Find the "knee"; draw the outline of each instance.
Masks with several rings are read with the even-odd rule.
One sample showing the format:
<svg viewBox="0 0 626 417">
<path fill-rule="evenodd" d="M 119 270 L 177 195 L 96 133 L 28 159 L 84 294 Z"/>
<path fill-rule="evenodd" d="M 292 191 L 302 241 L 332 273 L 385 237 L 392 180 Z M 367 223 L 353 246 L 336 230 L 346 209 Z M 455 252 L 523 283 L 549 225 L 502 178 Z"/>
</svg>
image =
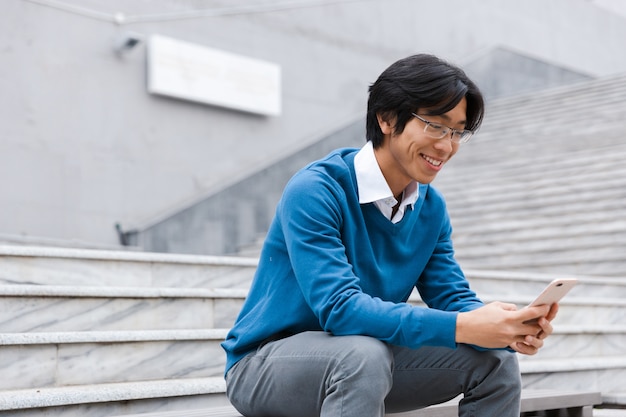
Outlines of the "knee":
<svg viewBox="0 0 626 417">
<path fill-rule="evenodd" d="M 505 371 L 507 374 L 510 381 L 511 388 L 517 391 L 521 392 L 522 386 L 521 374 L 518 361 L 517 355 L 510 352 L 501 352 L 505 357 Z"/>
<path fill-rule="evenodd" d="M 342 338 L 346 338 L 342 352 L 338 352 L 337 361 L 338 365 L 334 380 L 328 387 L 327 392 L 332 392 L 338 384 L 342 386 L 342 391 L 358 393 L 360 401 L 364 404 L 371 401 L 372 406 L 380 406 L 392 387 L 393 354 L 387 344 L 371 337 L 361 336 L 339 336 Z"/>
<path fill-rule="evenodd" d="M 339 361 L 346 374 L 351 374 L 360 378 L 381 382 L 384 385 L 390 387 L 392 382 L 393 355 L 387 344 L 371 337 L 363 336 L 340 336 L 354 339 L 347 349 L 340 353 Z"/>
<path fill-rule="evenodd" d="M 506 389 L 514 392 L 521 391 L 522 386 L 521 377 L 518 360 L 516 355 L 508 351 L 500 350 L 487 351 L 489 359 L 484 362 L 489 366 L 488 373 L 499 381 L 506 387 Z"/>
</svg>

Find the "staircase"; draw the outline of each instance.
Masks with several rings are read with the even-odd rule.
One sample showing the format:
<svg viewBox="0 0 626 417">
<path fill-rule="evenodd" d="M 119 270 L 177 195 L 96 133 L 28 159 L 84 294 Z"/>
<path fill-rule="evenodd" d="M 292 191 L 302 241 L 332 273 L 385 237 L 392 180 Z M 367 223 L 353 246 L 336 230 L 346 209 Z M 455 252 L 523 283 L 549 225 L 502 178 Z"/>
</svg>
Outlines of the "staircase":
<svg viewBox="0 0 626 417">
<path fill-rule="evenodd" d="M 158 409 L 195 408 L 227 404 L 222 376 L 224 368 L 223 351 L 219 345 L 234 320 L 256 265 L 255 259 L 208 257 L 16 246 L 0 246 L 0 374 L 0 416 L 34 415 L 44 411 L 50 416 L 105 416 Z"/>
<path fill-rule="evenodd" d="M 219 409 L 227 404 L 223 379 L 224 354 L 219 345 L 238 312 L 256 265 L 256 259 L 14 246 L 2 246 L 0 252 L 0 367 L 3 377 L 0 381 L 0 416 L 28 416 L 43 413 L 47 416 L 104 416 L 201 409 Z M 605 399 L 620 398 L 626 367 L 626 300 L 626 280 L 579 277 L 582 281 L 563 302 L 555 333 L 539 356 L 520 358 L 525 387 L 536 389 L 577 389 L 601 391 Z M 538 274 L 467 271 L 473 286 L 486 301 L 497 299 L 525 305 L 554 277 Z"/>
<path fill-rule="evenodd" d="M 626 142 L 623 135 L 626 130 L 626 76 L 617 76 L 534 94 L 489 102 L 484 125 L 473 140 L 462 147 L 452 161 L 436 179 L 435 184 L 446 196 L 455 233 L 453 237 L 459 262 L 466 268 L 549 273 L 626 277 Z"/>
<path fill-rule="evenodd" d="M 460 151 L 435 182 L 447 198 L 453 226 L 457 256 L 475 290 L 485 301 L 498 300 L 525 305 L 554 277 L 575 276 L 582 282 L 563 300 L 553 336 L 547 340 L 545 348 L 535 357 L 520 357 L 524 387 L 533 389 L 598 390 L 606 404 L 626 405 L 626 170 L 622 161 L 626 160 L 626 76 L 618 76 L 530 95 L 490 102 L 485 124 L 478 135 Z M 227 405 L 222 377 L 224 356 L 220 346 L 244 299 L 257 262 L 250 249 L 251 258 L 168 254 L 6 245 L 0 247 L 0 405 L 0 416 L 104 416 L 214 408 Z"/>
</svg>

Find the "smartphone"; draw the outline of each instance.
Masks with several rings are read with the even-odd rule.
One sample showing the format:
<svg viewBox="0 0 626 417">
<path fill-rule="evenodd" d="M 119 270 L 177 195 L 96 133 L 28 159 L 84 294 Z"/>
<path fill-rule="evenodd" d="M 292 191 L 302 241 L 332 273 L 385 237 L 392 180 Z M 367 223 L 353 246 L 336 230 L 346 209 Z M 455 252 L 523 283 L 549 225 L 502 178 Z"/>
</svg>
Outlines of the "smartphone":
<svg viewBox="0 0 626 417">
<path fill-rule="evenodd" d="M 549 284 L 529 306 L 551 305 L 558 302 L 561 299 L 578 283 L 578 279 L 569 278 L 567 279 L 556 279 Z"/>
</svg>

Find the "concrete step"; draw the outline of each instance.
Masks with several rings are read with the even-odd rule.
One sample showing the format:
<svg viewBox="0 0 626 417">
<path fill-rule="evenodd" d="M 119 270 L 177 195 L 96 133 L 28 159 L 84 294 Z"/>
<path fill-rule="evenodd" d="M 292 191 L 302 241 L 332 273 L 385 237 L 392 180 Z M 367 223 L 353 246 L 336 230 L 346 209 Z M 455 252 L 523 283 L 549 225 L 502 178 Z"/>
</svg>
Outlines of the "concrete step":
<svg viewBox="0 0 626 417">
<path fill-rule="evenodd" d="M 256 264 L 256 259 L 242 259 L 151 254 L 85 250 L 76 251 L 59 248 L 14 248 L 5 246 L 0 250 L 0 283 L 0 368 L 6 377 L 0 384 L 0 415 L 25 416 L 37 412 L 63 416 L 127 414 L 171 409 L 212 407 L 226 404 L 222 378 L 224 355 L 219 345 L 240 309 Z M 570 383 L 602 373 L 614 381 L 622 371 L 619 347 L 623 345 L 624 299 L 626 282 L 609 278 L 579 277 L 582 283 L 563 301 L 554 336 L 541 354 L 523 362 L 525 382 L 536 385 L 553 372 L 568 372 L 568 362 L 555 370 L 554 364 L 569 354 L 581 359 Z M 527 305 L 555 275 L 519 274 L 495 271 L 467 270 L 468 278 L 485 302 L 494 299 Z M 7 408 L 30 397 L 24 408 Z M 212 390 L 197 391 L 198 384 L 213 386 Z M 174 393 L 169 381 L 177 381 L 179 390 Z M 93 398 L 97 391 L 115 393 Z M 603 356 L 611 361 L 607 368 Z M 410 301 L 420 304 L 419 297 Z"/>
<path fill-rule="evenodd" d="M 565 220 L 561 218 L 548 218 L 534 219 L 530 218 L 502 220 L 498 222 L 489 222 L 477 221 L 475 225 L 470 225 L 465 228 L 458 227 L 453 232 L 456 239 L 455 247 L 459 247 L 471 243 L 481 247 L 474 249 L 475 253 L 484 253 L 493 246 L 502 246 L 506 248 L 507 240 L 525 242 L 540 241 L 544 239 L 565 240 L 577 237 L 587 237 L 592 247 L 597 235 L 606 236 L 619 235 L 614 237 L 616 243 L 621 244 L 623 239 L 619 234 L 626 230 L 626 220 L 619 218 L 607 219 L 603 222 L 593 222 L 593 219 L 585 219 L 581 216 L 578 224 L 569 219 Z M 503 238 L 508 236 L 508 240 Z M 491 242 L 491 246 L 486 245 Z"/>
<path fill-rule="evenodd" d="M 626 417 L 626 409 L 617 409 L 599 408 L 595 407 L 593 411 L 593 417 Z"/>
<path fill-rule="evenodd" d="M 209 409 L 181 410 L 165 412 L 144 413 L 131 415 L 120 415 L 115 417 L 243 417 L 232 405 L 227 405 L 229 406 L 217 407 Z"/>
<path fill-rule="evenodd" d="M 576 215 L 583 213 L 587 215 L 594 212 L 591 208 L 587 208 L 586 204 L 599 205 L 602 210 L 616 210 L 623 209 L 623 198 L 625 193 L 621 186 L 626 178 L 626 173 L 622 176 L 618 177 L 598 179 L 597 184 L 591 184 L 587 187 L 581 188 L 576 183 L 564 184 L 554 184 L 548 187 L 520 176 L 516 182 L 523 180 L 525 186 L 521 187 L 515 184 L 488 184 L 482 183 L 468 189 L 461 191 L 442 190 L 451 204 L 450 211 L 452 218 L 458 217 L 459 225 L 465 221 L 472 223 L 471 219 L 477 216 L 486 219 L 497 219 L 501 217 L 516 217 L 517 213 L 524 213 L 526 218 L 534 218 L 538 220 L 545 214 L 552 214 L 553 207 L 561 207 L 561 214 Z M 476 203 L 486 204 L 490 210 L 485 214 L 484 207 Z M 458 215 L 454 217 L 455 209 Z"/>
<path fill-rule="evenodd" d="M 595 145 L 592 153 L 587 150 L 569 149 L 560 153 L 548 152 L 537 153 L 533 150 L 515 149 L 517 153 L 517 158 L 497 158 L 489 163 L 489 170 L 484 170 L 473 173 L 467 181 L 481 180 L 476 185 L 486 191 L 487 187 L 496 188 L 499 193 L 507 193 L 510 189 L 501 187 L 502 183 L 522 177 L 544 187 L 556 187 L 560 184 L 572 185 L 571 179 L 588 179 L 593 183 L 613 178 L 613 170 L 616 176 L 623 176 L 624 168 L 620 163 L 626 153 L 626 147 L 622 142 L 608 146 Z M 498 156 L 497 152 L 498 148 L 493 141 L 486 141 L 482 143 L 471 143 L 468 148 L 464 148 L 437 178 L 433 184 L 445 184 L 448 191 L 455 192 L 468 192 L 461 183 L 452 180 L 453 174 L 464 168 L 467 161 L 484 159 L 488 160 Z M 515 190 L 528 188 L 526 183 L 510 182 L 509 188 Z M 600 165 L 605 169 L 596 171 L 587 169 L 583 170 L 581 166 L 590 167 Z M 533 170 L 528 170 L 528 161 L 532 158 Z M 568 135 L 561 140 L 565 141 L 572 136 Z M 495 150 L 486 149 L 491 145 Z M 544 175 L 547 170 L 551 175 Z M 489 199 L 494 196 L 484 196 Z M 562 157 L 567 154 L 567 158 Z"/>
<path fill-rule="evenodd" d="M 50 417 L 62 416 L 67 417 L 83 416 L 87 415 L 95 417 L 116 415 L 130 417 L 135 414 L 149 413 L 141 417 L 157 416 L 162 417 L 170 416 L 187 417 L 204 415 L 230 417 L 238 414 L 230 414 L 233 410 L 224 394 L 224 382 L 222 378 L 199 378 L 162 381 L 150 381 L 135 383 L 102 384 L 86 386 L 17 390 L 0 392 L 0 416 L 13 416 L 17 417 L 44 413 Z M 431 417 L 444 415 L 448 416 L 455 408 L 450 409 L 444 414 L 439 414 L 449 407 L 452 402 L 416 412 L 395 415 L 400 416 Z M 526 402 L 522 409 L 526 412 L 545 408 L 547 403 L 542 405 L 531 405 Z M 588 404 L 599 404 L 601 400 L 600 393 L 595 393 L 594 401 Z M 591 392 L 591 387 L 577 390 L 578 395 Z M 540 392 L 534 388 L 526 388 L 524 392 Z M 565 392 L 566 388 L 561 388 L 561 392 Z M 545 401 L 547 397 L 540 395 Z"/>
<path fill-rule="evenodd" d="M 558 115 L 581 118 L 581 113 L 573 110 L 607 108 L 623 105 L 626 94 L 626 77 L 621 75 L 599 79 L 550 89 L 493 100 L 488 105 L 489 119 L 490 123 L 505 123 L 513 118 L 515 121 L 516 115 L 521 122 L 532 116 Z M 541 121 L 540 117 L 536 118 Z"/>
<path fill-rule="evenodd" d="M 455 171 L 480 161 L 489 163 L 485 172 L 475 174 L 480 177 L 488 178 L 490 173 L 494 178 L 500 169 L 492 170 L 491 163 L 498 168 L 503 168 L 506 161 L 510 161 L 511 167 L 518 167 L 525 163 L 532 163 L 534 157 L 541 158 L 552 158 L 555 162 L 552 168 L 559 169 L 560 161 L 555 157 L 559 154 L 568 155 L 583 152 L 585 148 L 589 149 L 589 140 L 593 140 L 593 151 L 603 152 L 614 147 L 621 153 L 622 142 L 618 131 L 623 128 L 623 115 L 620 115 L 620 120 L 615 120 L 608 124 L 580 126 L 576 129 L 555 131 L 551 131 L 546 127 L 543 132 L 534 128 L 517 126 L 509 127 L 509 131 L 504 130 L 486 131 L 481 129 L 468 145 L 464 145 L 460 152 L 455 155 L 454 162 L 446 166 L 437 180 L 449 177 L 448 171 Z M 557 126 L 563 126 L 560 122 Z"/>
<path fill-rule="evenodd" d="M 602 247 L 600 243 L 622 247 L 625 241 L 622 234 L 626 229 L 626 221 L 618 217 L 622 214 L 616 211 L 614 218 L 608 212 L 605 220 L 596 221 L 589 217 L 580 216 L 577 224 L 574 219 L 563 220 L 557 217 L 536 219 L 530 218 L 514 218 L 502 219 L 497 222 L 485 222 L 481 219 L 475 219 L 476 225 L 469 225 L 465 227 L 456 227 L 453 220 L 455 248 L 467 249 L 467 253 L 480 255 L 489 254 L 491 249 L 506 254 L 514 254 L 518 251 L 531 250 L 542 247 L 545 241 L 561 242 L 560 244 L 552 247 L 548 254 L 570 247 L 574 248 L 583 247 Z"/>
<path fill-rule="evenodd" d="M 520 362 L 524 389 L 550 389 L 556 387 L 575 390 L 581 389 L 588 390 L 597 390 L 608 396 L 623 389 L 626 379 L 626 355 L 623 351 L 620 355 L 612 356 L 568 357 L 564 354 L 562 358 L 549 358 L 543 359 L 539 358 L 525 359 Z"/>
<path fill-rule="evenodd" d="M 568 216 L 592 215 L 599 216 L 598 209 L 608 212 L 607 218 L 611 211 L 624 211 L 624 205 L 623 198 L 626 194 L 620 187 L 626 175 L 619 178 L 599 180 L 597 187 L 580 189 L 573 185 L 561 186 L 557 185 L 550 188 L 541 188 L 541 184 L 535 184 L 525 180 L 526 188 L 496 186 L 494 187 L 478 186 L 470 190 L 459 192 L 444 191 L 451 205 L 450 212 L 457 225 L 462 225 L 475 223 L 475 218 L 496 221 L 500 218 L 514 218 L 519 217 L 540 221 L 545 216 L 554 217 L 559 214 L 555 210 L 560 210 L 561 217 Z M 477 206 L 478 201 L 490 206 L 489 213 Z M 505 187 L 507 191 L 497 191 Z M 568 217 L 561 221 L 569 221 Z M 483 200 L 479 197 L 484 194 Z"/>
<path fill-rule="evenodd" d="M 589 204 L 602 204 L 602 209 L 613 210 L 623 209 L 624 205 L 621 198 L 626 194 L 621 186 L 626 178 L 626 171 L 622 175 L 609 178 L 604 174 L 593 183 L 586 180 L 586 187 L 580 187 L 576 180 L 569 183 L 557 183 L 546 184 L 521 175 L 517 176 L 517 180 L 509 180 L 502 178 L 497 181 L 489 182 L 480 181 L 470 188 L 461 189 L 445 188 L 439 187 L 451 203 L 451 213 L 457 208 L 465 215 L 457 220 L 472 223 L 465 216 L 479 215 L 485 218 L 497 218 L 503 214 L 514 218 L 519 217 L 519 211 L 527 216 L 538 217 L 544 214 L 544 209 L 549 215 L 554 206 L 561 207 L 562 213 L 569 215 L 594 211 L 585 205 Z M 467 187 L 474 181 L 462 183 Z M 485 203 L 490 210 L 485 210 Z M 503 213 L 501 210 L 513 211 Z M 463 205 L 459 204 L 462 200 Z"/>
<path fill-rule="evenodd" d="M 227 329 L 191 330 L 109 332 L 5 333 L 0 335 L 0 369 L 3 377 L 0 381 L 0 390 L 7 390 L 72 386 L 86 386 L 96 384 L 189 378 L 219 377 L 223 375 L 225 360 L 224 353 L 219 345 L 226 336 Z"/>
<path fill-rule="evenodd" d="M 610 385 L 598 383 L 603 379 L 610 381 L 620 380 L 626 366 L 626 357 L 617 355 L 581 357 L 582 350 L 573 357 L 564 349 L 546 346 L 547 352 L 552 351 L 547 357 L 543 352 L 535 357 L 522 357 L 521 367 L 525 386 L 533 388 L 550 388 L 557 386 L 570 389 L 579 388 L 582 384 L 586 390 L 592 387 L 591 382 L 609 396 L 616 384 Z M 220 330 L 220 334 L 208 332 L 130 332 L 123 341 L 115 332 L 88 332 L 84 334 L 50 334 L 2 335 L 2 339 L 13 338 L 9 342 L 21 347 L 36 346 L 43 342 L 48 343 L 100 343 L 111 344 L 121 342 L 135 349 L 142 343 L 158 340 L 196 340 L 205 338 L 217 342 L 225 335 L 226 330 Z M 93 401 L 89 395 L 83 396 L 85 392 L 89 393 L 95 387 L 119 387 L 128 382 L 114 384 L 93 383 L 68 387 L 33 387 L 29 389 L 18 389 L 14 387 L 0 394 L 0 410 L 8 408 L 7 398 L 11 399 L 11 404 L 16 404 L 19 398 L 28 398 L 35 391 L 46 394 L 40 397 L 57 405 L 61 398 L 72 397 L 76 403 L 65 408 L 83 410 L 87 403 Z M 115 358 L 112 363 L 108 359 L 100 360 L 97 346 L 91 350 L 97 354 L 82 351 L 71 357 L 75 362 L 68 367 L 74 372 L 95 374 L 103 369 L 107 372 L 119 365 L 120 358 L 124 358 L 118 371 L 124 374 L 136 375 L 138 369 L 126 357 L 138 354 L 131 352 L 116 351 L 116 347 L 107 348 L 107 354 Z M 217 358 L 208 352 L 205 346 L 196 345 L 187 350 L 178 351 L 169 349 L 158 349 L 165 354 L 166 364 L 159 360 L 147 360 L 148 367 L 167 367 L 169 362 L 186 361 L 185 352 L 195 355 L 200 351 L 202 356 L 211 356 L 211 361 Z M 567 335 L 570 331 L 580 338 L 580 333 L 616 333 L 624 329 L 615 327 L 602 330 L 582 328 L 578 331 L 571 327 L 558 330 L 554 336 Z M 169 381 L 136 381 L 134 387 L 136 398 L 147 398 L 147 391 Z M 223 359 L 210 365 L 202 363 L 202 358 L 194 356 L 188 364 L 190 368 L 213 366 L 217 371 L 223 369 Z M 193 378 L 177 379 L 184 386 L 194 385 L 194 380 L 213 381 L 214 386 L 220 386 L 221 375 L 214 378 Z M 26 353 L 30 366 L 38 369 L 33 374 L 41 375 L 42 363 L 31 354 Z M 182 397 L 197 401 L 196 394 L 187 392 L 178 394 L 177 403 L 184 403 L 186 408 L 192 407 L 191 403 L 184 402 Z M 14 365 L 21 378 L 28 374 L 28 369 L 21 362 Z M 215 395 L 223 397 L 223 388 L 212 390 L 212 402 L 216 402 Z M 39 408 L 43 407 L 44 402 L 35 403 L 27 402 L 27 407 Z M 554 374 L 567 374 L 569 377 L 559 379 L 556 386 Z M 113 401 L 111 395 L 97 398 L 102 402 Z M 3 375 L 12 375 L 12 370 L 3 369 Z M 170 399 L 161 398 L 161 403 L 170 405 Z M 61 358 L 66 357 L 61 347 L 59 354 Z M 61 415 L 80 415 L 80 410 L 74 414 L 58 414 Z M 83 357 L 84 363 L 75 363 L 80 360 L 79 356 Z M 84 400 L 86 404 L 79 404 L 78 398 Z M 63 365 L 58 373 L 63 374 Z M 618 343 L 617 350 L 624 344 Z M 54 394 L 59 398 L 52 401 Z M 574 349 L 580 345 L 573 343 Z M 549 378 L 548 384 L 542 381 Z M 112 415 L 108 412 L 99 415 Z M 2 353 L 3 360 L 8 357 Z M 7 378 L 13 382 L 16 378 Z M 78 383 L 82 381 L 75 380 L 71 382 Z"/>
<path fill-rule="evenodd" d="M 555 324 L 562 325 L 568 325 L 595 326 L 604 324 L 608 325 L 626 323 L 626 300 L 619 298 L 598 298 L 576 297 L 568 295 L 559 303 L 560 308 L 558 316 L 555 320 Z M 525 296 L 521 297 L 499 295 L 493 296 L 484 295 L 480 297 L 486 302 L 495 301 L 500 301 L 512 303 L 522 306 L 527 305 L 533 298 Z"/>
<path fill-rule="evenodd" d="M 232 325 L 247 294 L 247 290 L 238 288 L 228 289 L 122 287 L 18 285 L 0 285 L 0 327 L 3 332 L 51 332 L 101 330 L 158 330 L 228 328 Z M 550 275 L 493 271 L 467 270 L 466 273 L 473 289 L 485 300 L 503 300 L 526 305 L 556 276 Z M 626 295 L 626 280 L 590 277 L 581 277 L 579 284 L 563 302 L 565 307 L 580 308 L 581 314 L 591 313 L 588 318 L 602 317 L 604 321 L 624 304 L 621 298 Z M 618 316 L 606 323 L 615 323 L 623 316 Z"/>
<path fill-rule="evenodd" d="M 80 286 L 40 285 L 0 285 L 0 328 L 4 332 L 32 332 L 106 330 L 151 330 L 227 328 L 232 326 L 247 290 L 240 288 L 215 289 L 209 288 L 181 288 Z"/>
<path fill-rule="evenodd" d="M 540 123 L 544 117 L 555 116 L 584 119 L 581 114 L 587 115 L 605 108 L 609 109 L 622 106 L 626 92 L 626 81 L 623 75 L 612 77 L 607 77 L 600 80 L 589 81 L 577 84 L 571 84 L 567 86 L 492 100 L 487 106 L 490 123 L 501 123 L 505 124 L 508 119 L 519 123 L 530 118 Z"/>
<path fill-rule="evenodd" d="M 18 390 L 0 391 L 0 417 L 30 417 L 43 414 L 47 417 L 108 417 L 112 415 L 119 415 L 150 412 L 156 410 L 179 410 L 209 408 L 225 406 L 229 403 L 225 395 L 225 384 L 222 377 L 176 379 L 63 387 L 37 388 Z"/>
<path fill-rule="evenodd" d="M 595 259 L 590 262 L 573 258 L 568 261 L 564 257 L 558 261 L 540 259 L 532 267 L 521 265 L 519 263 L 506 263 L 499 259 L 492 265 L 486 263 L 477 258 L 464 259 L 462 253 L 456 256 L 460 263 L 465 268 L 501 268 L 510 272 L 522 273 L 532 268 L 533 273 L 551 274 L 554 276 L 560 276 L 566 273 L 571 276 L 587 276 L 594 274 L 600 277 L 603 276 L 611 278 L 620 279 L 626 275 L 626 265 L 622 259 Z"/>
<path fill-rule="evenodd" d="M 88 415 L 95 417 L 115 415 L 119 417 L 236 417 L 240 416 L 223 395 L 224 386 L 223 382 L 213 378 L 190 380 L 152 381 L 150 385 L 146 383 L 103 384 L 86 387 L 77 387 L 70 391 L 63 389 L 22 390 L 0 395 L 0 416 L 30 417 L 44 414 L 49 417 L 71 417 Z M 524 390 L 522 394 L 522 412 L 564 408 L 572 409 L 576 407 L 590 406 L 601 402 L 601 393 L 588 390 L 567 391 L 549 390 Z M 401 417 L 449 417 L 457 415 L 457 399 L 425 409 L 390 415 Z"/>
<path fill-rule="evenodd" d="M 500 271 L 487 271 L 467 269 L 465 272 L 471 287 L 484 302 L 500 301 L 513 303 L 521 307 L 529 304 L 553 279 L 573 277 L 578 278 L 579 282 L 566 297 L 561 300 L 559 314 L 554 323 L 560 326 L 583 326 L 587 329 L 591 328 L 602 329 L 610 324 L 618 326 L 626 323 L 626 279 L 606 277 L 567 276 L 562 274 L 556 274 L 520 273 Z"/>
<path fill-rule="evenodd" d="M 467 268 L 490 267 L 488 268 L 516 271 L 523 271 L 529 269 L 528 265 L 532 262 L 532 269 L 537 272 L 558 274 L 565 273 L 576 275 L 595 273 L 599 275 L 605 275 L 612 274 L 616 277 L 622 277 L 626 275 L 626 266 L 623 260 L 623 252 L 617 248 L 590 248 L 586 251 L 560 252 L 556 251 L 545 257 L 539 257 L 534 254 L 512 254 L 507 256 L 479 257 L 464 256 L 462 248 L 458 248 L 457 257 L 461 265 Z"/>
<path fill-rule="evenodd" d="M 79 249 L 2 245 L 0 249 L 0 284 L 55 285 L 77 286 L 152 287 L 243 288 L 247 288 L 253 276 L 258 260 L 250 258 L 187 255 Z"/>
<path fill-rule="evenodd" d="M 608 407 L 619 408 L 624 408 L 623 412 L 626 413 L 626 391 L 618 391 L 613 391 L 602 396 L 603 404 Z"/>
<path fill-rule="evenodd" d="M 626 297 L 626 278 L 603 277 L 597 276 L 576 276 L 561 274 L 549 274 L 472 269 L 465 269 L 465 274 L 472 288 L 480 294 L 489 294 L 505 296 L 532 297 L 537 294 L 555 278 L 578 278 L 579 282 L 567 296 L 581 296 L 593 298 L 619 298 Z"/>
<path fill-rule="evenodd" d="M 488 113 L 484 124 L 481 128 L 481 132 L 485 131 L 492 132 L 498 131 L 505 139 L 517 134 L 516 142 L 531 133 L 541 136 L 558 135 L 564 132 L 572 132 L 580 134 L 591 134 L 601 130 L 607 130 L 618 127 L 623 121 L 623 117 L 626 109 L 623 102 L 624 96 L 614 96 L 612 101 L 606 101 L 596 108 L 588 105 L 580 106 L 572 106 L 568 105 L 555 111 L 549 108 L 544 112 L 539 111 L 543 106 L 530 110 L 522 107 L 503 119 L 497 118 L 495 112 Z M 586 113 L 584 117 L 574 113 L 578 109 Z"/>
<path fill-rule="evenodd" d="M 176 378 L 190 378 L 222 376 L 225 362 L 224 353 L 219 345 L 227 333 L 226 328 L 212 330 L 109 332 L 19 333 L 0 334 L 0 368 L 5 378 L 0 381 L 0 390 L 77 385 L 82 385 Z M 530 357 L 520 356 L 521 361 L 538 363 L 539 368 L 529 368 L 535 372 L 563 372 L 552 368 L 549 359 L 576 358 L 601 358 L 590 363 L 590 367 L 598 367 L 605 357 L 619 357 L 626 341 L 626 325 L 586 326 L 562 325 L 555 322 L 555 332 L 539 355 Z M 551 366 L 545 369 L 540 366 Z"/>
<path fill-rule="evenodd" d="M 520 360 L 526 361 L 541 360 L 552 358 L 561 359 L 561 358 L 600 357 L 616 357 L 624 353 L 624 346 L 626 346 L 626 325 L 622 324 L 610 325 L 596 325 L 592 326 L 586 325 L 563 325 L 558 318 L 554 322 L 555 329 L 553 334 L 545 341 L 545 345 L 537 355 L 532 357 L 520 356 Z"/>
<path fill-rule="evenodd" d="M 606 329 L 613 325 L 618 326 L 626 321 L 626 300 L 619 298 L 600 298 L 574 297 L 569 294 L 559 303 L 559 313 L 553 324 L 560 326 L 573 325 L 584 326 L 585 329 L 596 329 L 594 330 L 586 330 L 588 333 L 593 331 L 602 333 L 602 329 Z M 498 301 L 514 304 L 521 308 L 529 304 L 534 298 L 534 296 L 526 295 L 516 295 L 496 294 L 492 295 L 483 293 L 478 293 L 480 299 L 487 303 Z M 408 301 L 413 304 L 422 306 L 425 304 L 420 300 L 418 295 L 413 295 Z"/>
<path fill-rule="evenodd" d="M 626 171 L 622 162 L 626 156 L 626 147 L 620 133 L 626 126 L 626 101 L 624 76 L 602 82 L 603 93 L 596 92 L 593 83 L 576 88 L 492 102 L 484 125 L 471 143 L 463 147 L 434 183 L 446 196 L 454 232 L 453 237 L 458 259 L 465 268 L 552 272 L 574 274 L 626 277 L 625 251 Z"/>
<path fill-rule="evenodd" d="M 601 397 L 598 392 L 584 391 L 526 390 L 522 392 L 521 405 L 521 412 L 526 413 L 548 410 L 568 410 L 568 415 L 590 416 L 591 407 L 601 401 Z M 116 417 L 242 417 L 232 406 L 225 406 L 208 409 L 184 410 L 169 412 L 160 412 L 120 416 Z M 389 414 L 385 416 L 408 417 L 457 417 L 459 397 L 448 402 L 432 406 L 424 409 L 407 412 Z M 531 417 L 528 413 L 521 415 Z"/>
</svg>

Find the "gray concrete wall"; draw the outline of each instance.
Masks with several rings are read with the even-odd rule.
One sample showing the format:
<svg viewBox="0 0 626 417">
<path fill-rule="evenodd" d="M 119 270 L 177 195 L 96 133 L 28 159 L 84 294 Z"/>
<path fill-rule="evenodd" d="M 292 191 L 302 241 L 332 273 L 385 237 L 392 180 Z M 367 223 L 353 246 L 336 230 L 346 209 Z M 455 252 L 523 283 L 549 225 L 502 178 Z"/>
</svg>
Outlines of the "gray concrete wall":
<svg viewBox="0 0 626 417">
<path fill-rule="evenodd" d="M 539 0 L 515 1 L 477 0 L 417 1 L 411 0 L 305 1 L 306 7 L 260 12 L 233 13 L 240 6 L 259 6 L 268 2 L 248 0 L 211 1 L 173 0 L 134 1 L 62 0 L 9 0 L 0 5 L 0 230 L 0 237 L 41 237 L 109 245 L 117 243 L 116 221 L 127 229 L 148 226 L 238 181 L 328 134 L 363 117 L 368 86 L 390 62 L 416 52 L 433 52 L 462 65 L 496 46 L 506 47 L 591 77 L 626 71 L 626 20 L 583 0 Z M 145 36 L 159 34 L 277 63 L 283 68 L 283 115 L 276 117 L 264 117 L 147 94 L 144 43 L 120 58 L 112 52 L 115 39 L 128 30 Z M 195 17 L 182 18 L 174 13 L 196 11 Z M 121 12 L 127 19 L 120 24 L 113 18 Z"/>
<path fill-rule="evenodd" d="M 364 143 L 365 120 L 362 119 L 347 126 L 303 149 L 281 160 L 243 180 L 194 204 L 147 228 L 129 233 L 129 244 L 138 246 L 148 251 L 199 254 L 227 255 L 238 254 L 251 250 L 250 256 L 255 256 L 258 244 L 265 235 L 274 215 L 276 205 L 289 178 L 298 170 L 313 160 L 322 157 L 338 147 L 361 147 Z"/>
<path fill-rule="evenodd" d="M 508 49 L 497 47 L 491 50 L 483 56 L 478 57 L 471 62 L 464 65 L 465 72 L 479 85 L 486 100 L 532 92 L 568 84 L 590 80 L 592 76 L 551 64 L 533 57 L 522 55 Z"/>
</svg>

